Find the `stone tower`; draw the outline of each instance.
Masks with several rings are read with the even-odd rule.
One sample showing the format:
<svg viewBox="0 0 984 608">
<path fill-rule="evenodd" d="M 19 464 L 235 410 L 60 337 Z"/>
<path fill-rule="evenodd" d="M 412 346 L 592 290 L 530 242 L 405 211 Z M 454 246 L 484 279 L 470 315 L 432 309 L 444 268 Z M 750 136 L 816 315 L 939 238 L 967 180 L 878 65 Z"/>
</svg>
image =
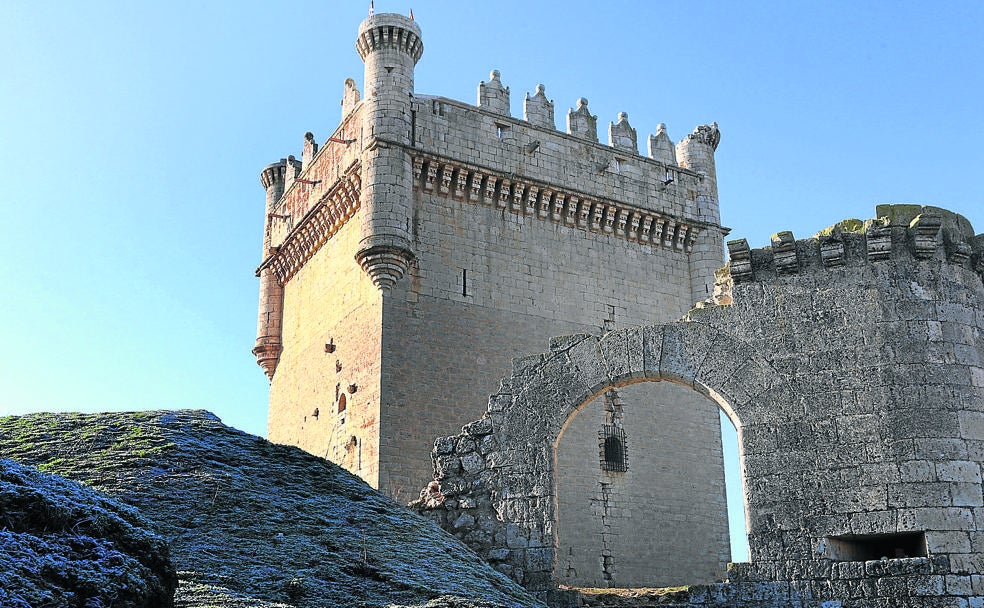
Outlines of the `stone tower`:
<svg viewBox="0 0 984 608">
<path fill-rule="evenodd" d="M 414 68 L 423 51 L 420 28 L 411 18 L 381 13 L 362 22 L 355 46 L 365 63 L 364 96 L 350 79 L 344 85 L 341 124 L 321 146 L 307 133 L 300 162 L 290 156 L 262 171 L 267 198 L 258 339 L 254 354 L 271 379 L 269 437 L 336 461 L 400 501 L 410 500 L 432 474 L 430 453 L 435 437 L 453 434 L 487 409 L 488 397 L 514 368 L 513 357 L 542 350 L 552 336 L 583 332 L 601 334 L 617 327 L 674 320 L 711 294 L 714 270 L 722 264 L 724 230 L 720 226 L 713 154 L 720 136 L 716 125 L 701 126 L 675 146 L 662 126 L 650 140 L 650 156 L 639 155 L 636 131 L 624 112 L 610 125 L 608 144 L 598 142 L 597 121 L 583 98 L 567 113 L 567 132 L 557 130 L 553 104 L 542 84 L 524 98 L 524 120 L 511 116 L 510 91 L 497 70 L 479 85 L 478 105 L 414 92 Z M 564 485 L 541 490 L 558 501 L 561 553 L 570 561 L 571 584 L 610 585 L 667 584 L 713 580 L 722 576 L 729 551 L 717 406 L 691 390 L 663 383 L 626 386 L 584 404 L 569 420 L 554 452 Z M 675 556 L 656 573 L 652 560 L 663 554 Z"/>
<path fill-rule="evenodd" d="M 414 258 L 411 236 L 412 203 L 408 193 L 411 189 L 411 156 L 406 152 L 410 144 L 414 67 L 423 53 L 420 30 L 415 22 L 399 15 L 383 14 L 369 17 L 360 25 L 357 49 L 365 64 L 364 86 L 367 94 L 363 104 L 363 136 L 369 138 L 363 147 L 362 162 L 361 220 L 362 236 L 356 258 L 376 286 L 386 290 L 401 279 Z"/>
</svg>

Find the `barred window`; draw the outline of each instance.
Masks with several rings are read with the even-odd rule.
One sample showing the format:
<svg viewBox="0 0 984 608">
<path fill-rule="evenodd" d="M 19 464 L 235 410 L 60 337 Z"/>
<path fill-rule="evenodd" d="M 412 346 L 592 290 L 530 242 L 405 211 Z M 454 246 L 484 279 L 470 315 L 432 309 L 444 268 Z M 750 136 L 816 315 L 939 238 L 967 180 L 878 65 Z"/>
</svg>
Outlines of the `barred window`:
<svg viewBox="0 0 984 608">
<path fill-rule="evenodd" d="M 625 432 L 621 427 L 613 424 L 605 424 L 602 431 L 602 470 L 614 472 L 623 472 L 627 471 L 627 455 L 625 441 Z"/>
</svg>

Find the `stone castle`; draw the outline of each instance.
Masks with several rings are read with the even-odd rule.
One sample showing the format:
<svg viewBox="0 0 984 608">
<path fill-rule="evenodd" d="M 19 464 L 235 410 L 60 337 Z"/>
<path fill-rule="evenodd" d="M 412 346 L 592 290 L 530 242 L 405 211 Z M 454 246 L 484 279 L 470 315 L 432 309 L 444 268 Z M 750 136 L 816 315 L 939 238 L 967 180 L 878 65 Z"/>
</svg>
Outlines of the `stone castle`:
<svg viewBox="0 0 984 608">
<path fill-rule="evenodd" d="M 662 124 L 648 139 L 648 157 L 638 154 L 637 134 L 624 113 L 609 126 L 608 145 L 598 142 L 597 121 L 583 98 L 568 112 L 566 132 L 555 129 L 554 105 L 541 85 L 524 99 L 524 119 L 510 116 L 510 91 L 496 71 L 479 85 L 477 106 L 414 91 L 414 68 L 424 51 L 418 23 L 400 15 L 377 14 L 361 23 L 355 46 L 365 64 L 363 93 L 351 79 L 345 82 L 341 124 L 321 146 L 307 133 L 299 162 L 292 156 L 262 170 L 266 201 L 258 335 L 254 353 L 271 380 L 269 437 L 336 461 L 403 503 L 433 476 L 429 454 L 436 436 L 452 434 L 480 415 L 516 356 L 541 350 L 552 336 L 675 320 L 711 293 L 714 270 L 722 265 L 724 229 L 720 226 L 714 155 L 720 136 L 716 125 L 701 126 L 674 146 Z M 720 580 L 730 558 L 718 407 L 699 394 L 664 382 L 608 391 L 571 420 L 557 442 L 556 465 L 566 472 L 558 496 L 564 515 L 559 527 L 570 581 L 590 586 L 664 584 Z"/>
<path fill-rule="evenodd" d="M 720 226 L 714 159 L 719 134 L 716 125 L 701 126 L 674 146 L 662 126 L 649 139 L 649 157 L 638 155 L 636 134 L 623 113 L 609 128 L 609 145 L 598 143 L 596 119 L 582 99 L 568 112 L 566 133 L 555 129 L 553 107 L 541 86 L 525 99 L 523 121 L 510 116 L 509 91 L 496 71 L 479 86 L 478 105 L 414 93 L 413 70 L 423 51 L 420 29 L 411 18 L 376 14 L 361 24 L 356 45 L 365 63 L 364 99 L 353 80 L 346 81 L 340 127 L 320 146 L 307 134 L 300 161 L 290 157 L 262 171 L 267 196 L 258 336 L 254 353 L 271 380 L 269 437 L 339 462 L 394 498 L 409 499 L 432 477 L 441 483 L 417 506 L 494 566 L 552 605 L 577 605 L 560 587 L 702 584 L 659 604 L 713 607 L 984 607 L 984 240 L 963 217 L 936 207 L 880 205 L 871 221 L 846 220 L 803 240 L 778 232 L 769 247 L 752 251 L 744 241 L 728 242 L 729 264 L 720 271 L 726 230 Z M 750 561 L 729 566 L 718 411 L 738 430 Z"/>
</svg>

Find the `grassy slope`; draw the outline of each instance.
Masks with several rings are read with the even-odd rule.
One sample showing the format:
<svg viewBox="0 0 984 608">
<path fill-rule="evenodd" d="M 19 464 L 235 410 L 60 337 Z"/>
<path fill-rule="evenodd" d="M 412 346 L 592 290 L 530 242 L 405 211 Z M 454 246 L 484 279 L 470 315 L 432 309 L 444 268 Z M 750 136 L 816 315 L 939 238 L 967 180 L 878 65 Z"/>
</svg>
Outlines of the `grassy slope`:
<svg viewBox="0 0 984 608">
<path fill-rule="evenodd" d="M 372 606 L 421 604 L 445 594 L 468 599 L 460 604 L 445 600 L 443 605 L 482 605 L 531 606 L 536 603 L 518 587 L 480 561 L 471 551 L 429 522 L 392 503 L 338 466 L 292 447 L 280 446 L 223 425 L 215 416 L 203 411 L 93 414 L 45 414 L 0 418 L 0 456 L 86 483 L 140 509 L 170 543 L 172 557 L 181 578 L 177 599 L 178 606 Z"/>
</svg>

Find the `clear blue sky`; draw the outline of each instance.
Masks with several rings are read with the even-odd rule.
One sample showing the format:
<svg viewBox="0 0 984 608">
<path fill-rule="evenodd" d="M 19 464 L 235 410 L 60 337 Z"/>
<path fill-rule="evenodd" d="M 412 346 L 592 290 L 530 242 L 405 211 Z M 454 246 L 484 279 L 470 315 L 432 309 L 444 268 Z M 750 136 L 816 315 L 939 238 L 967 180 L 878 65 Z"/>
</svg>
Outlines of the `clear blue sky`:
<svg viewBox="0 0 984 608">
<path fill-rule="evenodd" d="M 343 79 L 363 77 L 353 40 L 369 2 L 47 2 L 6 0 L 0 29 L 0 168 L 4 233 L 0 270 L 4 327 L 0 366 L 0 415 L 35 411 L 182 408 L 209 408 L 229 424 L 264 436 L 268 383 L 252 356 L 264 198 L 258 177 L 262 166 L 299 151 L 306 130 L 323 141 L 338 123 Z M 556 104 L 558 127 L 579 96 L 588 98 L 603 138 L 608 123 L 624 110 L 639 133 L 640 147 L 661 121 L 677 141 L 699 124 L 718 121 L 723 135 L 717 159 L 722 221 L 754 246 L 767 245 L 770 233 L 785 229 L 803 238 L 844 217 L 870 218 L 879 202 L 935 204 L 962 213 L 984 232 L 982 128 L 984 2 L 955 2 L 528 2 L 457 2 L 377 0 L 376 12 L 404 12 L 413 7 L 426 48 L 416 72 L 416 90 L 474 102 L 477 84 L 495 67 L 512 91 L 513 115 L 522 116 L 522 96 L 541 82 Z"/>
</svg>

